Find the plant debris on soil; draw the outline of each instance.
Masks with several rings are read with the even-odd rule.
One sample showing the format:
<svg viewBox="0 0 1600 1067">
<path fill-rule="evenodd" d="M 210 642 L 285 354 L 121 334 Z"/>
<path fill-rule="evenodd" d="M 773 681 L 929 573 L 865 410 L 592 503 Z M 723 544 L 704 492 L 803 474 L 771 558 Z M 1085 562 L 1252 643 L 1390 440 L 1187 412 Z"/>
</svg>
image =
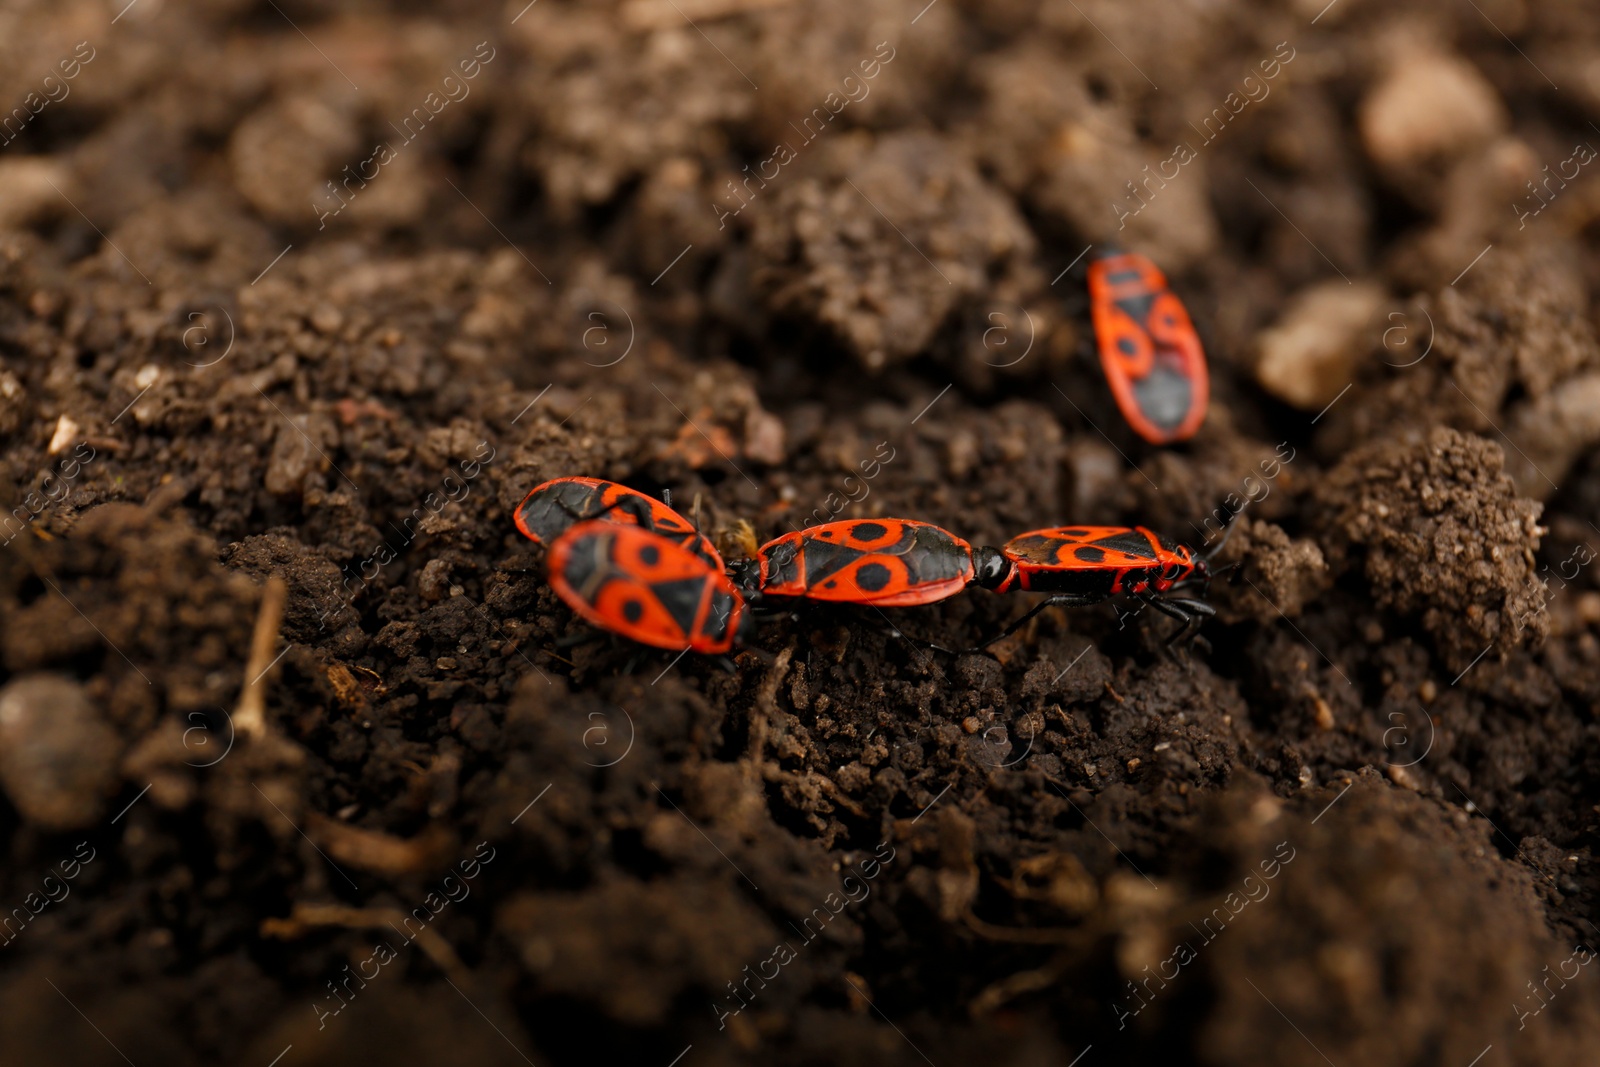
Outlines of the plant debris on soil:
<svg viewBox="0 0 1600 1067">
<path fill-rule="evenodd" d="M 575 0 L 444 5 L 64 0 L 0 10 L 0 496 L 0 1061 L 78 1064 L 864 1064 L 1551 1065 L 1599 1059 L 1600 583 L 1600 176 L 1600 9 L 1580 4 L 1334 2 Z M 982 655 L 956 655 L 1030 605 L 978 589 L 933 607 L 772 614 L 731 664 L 591 640 L 544 580 L 545 549 L 517 535 L 510 513 L 533 484 L 566 474 L 609 478 L 670 499 L 726 550 L 831 518 L 901 516 L 939 523 L 980 546 L 1061 523 L 1146 525 L 1201 549 L 1232 524 L 1201 642 L 1168 651 L 1172 620 L 1127 604 L 1050 611 Z M 1156 450 L 1123 424 L 1097 367 L 1083 287 L 1084 256 L 1111 243 L 1152 257 L 1184 300 L 1207 346 L 1213 398 L 1196 438 Z"/>
</svg>

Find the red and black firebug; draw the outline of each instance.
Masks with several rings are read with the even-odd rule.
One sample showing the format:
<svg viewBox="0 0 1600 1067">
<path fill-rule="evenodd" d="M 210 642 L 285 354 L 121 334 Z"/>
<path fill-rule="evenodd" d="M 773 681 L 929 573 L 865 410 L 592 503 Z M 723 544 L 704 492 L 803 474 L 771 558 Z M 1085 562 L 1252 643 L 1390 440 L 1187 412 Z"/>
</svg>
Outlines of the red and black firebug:
<svg viewBox="0 0 1600 1067">
<path fill-rule="evenodd" d="M 720 571 L 724 568 L 723 559 L 709 539 L 700 534 L 691 522 L 664 502 L 612 481 L 571 475 L 544 482 L 530 491 L 516 509 L 513 519 L 519 531 L 535 542 L 548 545 L 576 523 L 589 519 L 601 519 L 608 522 L 639 525 L 679 544 Z"/>
<path fill-rule="evenodd" d="M 1128 595 L 1184 623 L 1169 643 L 1193 631 L 1205 617 L 1213 616 L 1216 610 L 1201 598 L 1171 595 L 1176 588 L 1198 581 L 1204 590 L 1210 579 L 1209 559 L 1144 527 L 1069 526 L 1034 530 L 1014 537 L 1000 548 L 980 547 L 973 551 L 975 583 L 998 592 L 1027 591 L 1053 594 L 978 648 L 1007 636 L 1045 608 L 1056 605 L 1075 606 L 1097 604 L 1118 595 Z"/>
<path fill-rule="evenodd" d="M 1209 377 L 1203 349 L 1183 302 L 1169 289 L 1165 276 L 1146 256 L 1119 251 L 1097 256 L 1087 268 L 1092 319 L 1101 365 L 1114 397 L 1126 421 L 1143 439 L 1157 446 L 1189 439 L 1204 421 L 1209 397 Z"/>
<path fill-rule="evenodd" d="M 607 631 L 653 647 L 716 654 L 726 653 L 742 642 L 752 624 L 744 599 L 721 569 L 679 542 L 639 525 L 595 520 L 574 524 L 551 542 L 548 559 L 549 583 L 558 596 L 582 618 Z"/>
<path fill-rule="evenodd" d="M 736 561 L 729 566 L 737 581 L 749 594 L 894 607 L 931 604 L 959 593 L 974 577 L 972 550 L 968 542 L 936 525 L 907 519 L 875 518 L 831 522 L 788 533 L 761 546 L 753 559 Z"/>
</svg>

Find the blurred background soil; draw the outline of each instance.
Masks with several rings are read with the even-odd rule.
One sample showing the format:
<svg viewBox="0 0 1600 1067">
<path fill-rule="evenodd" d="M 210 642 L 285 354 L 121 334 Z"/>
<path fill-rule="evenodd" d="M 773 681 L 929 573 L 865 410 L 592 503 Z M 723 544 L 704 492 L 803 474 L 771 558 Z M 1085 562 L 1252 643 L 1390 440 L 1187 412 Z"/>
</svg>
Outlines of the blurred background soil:
<svg viewBox="0 0 1600 1067">
<path fill-rule="evenodd" d="M 631 0 L 622 3 L 23 0 L 0 8 L 0 493 L 8 510 L 0 565 L 0 1061 L 7 1063 L 591 1063 L 1535 1065 L 1594 1062 L 1600 1051 L 1597 703 L 1600 699 L 1600 359 L 1593 294 L 1600 281 L 1600 9 L 1570 1 L 1282 2 Z M 578 625 L 542 581 L 543 550 L 516 535 L 509 511 L 534 483 L 573 473 L 661 491 L 729 545 L 833 517 L 900 515 L 942 523 L 981 545 L 1057 523 L 1145 523 L 1197 545 L 1239 512 L 1221 561 L 1244 561 L 1192 655 L 1162 654 L 1170 622 L 1106 608 L 1051 612 L 986 655 L 945 658 L 889 633 L 968 644 L 1025 606 L 980 590 L 932 609 L 810 612 L 768 620 L 733 668 L 606 643 L 557 647 Z M 1209 350 L 1214 401 L 1194 441 L 1157 452 L 1129 433 L 1103 390 L 1086 330 L 1082 253 L 1112 241 L 1154 257 L 1186 301 Z"/>
</svg>

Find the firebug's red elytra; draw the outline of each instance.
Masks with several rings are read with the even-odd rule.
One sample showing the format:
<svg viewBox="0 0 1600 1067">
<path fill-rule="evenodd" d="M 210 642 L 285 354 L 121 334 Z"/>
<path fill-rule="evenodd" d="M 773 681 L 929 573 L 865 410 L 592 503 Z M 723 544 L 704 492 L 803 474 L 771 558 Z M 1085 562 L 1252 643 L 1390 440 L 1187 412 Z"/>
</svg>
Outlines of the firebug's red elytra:
<svg viewBox="0 0 1600 1067">
<path fill-rule="evenodd" d="M 959 593 L 974 577 L 970 543 L 937 526 L 908 519 L 876 518 L 831 522 L 788 533 L 761 546 L 754 559 L 737 561 L 729 567 L 748 594 L 895 607 L 934 603 Z"/>
<path fill-rule="evenodd" d="M 573 476 L 554 479 L 536 486 L 517 507 L 513 517 L 518 530 L 533 541 L 548 545 L 577 522 L 596 518 L 613 523 L 639 525 L 681 545 L 720 572 L 724 567 L 723 559 L 709 540 L 698 532 L 690 521 L 661 501 L 617 483 L 600 479 Z"/>
<path fill-rule="evenodd" d="M 558 596 L 581 617 L 600 628 L 652 647 L 715 654 L 727 653 L 741 642 L 750 624 L 745 601 L 721 569 L 677 541 L 637 525 L 591 519 L 571 526 L 551 543 L 548 557 L 549 583 Z"/>
<path fill-rule="evenodd" d="M 1146 256 L 1118 251 L 1096 257 L 1087 268 L 1091 313 L 1101 364 L 1114 397 L 1126 421 L 1144 439 L 1157 446 L 1191 438 L 1205 418 L 1209 396 L 1209 377 L 1203 349 L 1184 305 L 1170 289 L 1163 274 Z"/>
</svg>

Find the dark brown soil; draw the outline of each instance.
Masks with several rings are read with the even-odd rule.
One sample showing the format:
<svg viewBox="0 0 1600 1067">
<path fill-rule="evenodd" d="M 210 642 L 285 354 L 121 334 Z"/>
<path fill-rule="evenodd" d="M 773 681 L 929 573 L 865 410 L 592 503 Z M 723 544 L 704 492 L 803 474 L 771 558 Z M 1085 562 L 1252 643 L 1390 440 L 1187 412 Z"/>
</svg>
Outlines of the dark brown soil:
<svg viewBox="0 0 1600 1067">
<path fill-rule="evenodd" d="M 678 0 L 422 5 L 68 0 L 0 11 L 0 591 L 0 1062 L 88 1064 L 861 1064 L 1556 1065 L 1600 1059 L 1600 867 L 1600 580 L 1600 177 L 1600 12 L 1585 3 L 1153 2 Z M 1200 546 L 1237 513 L 1203 643 L 1168 654 L 1169 619 L 1120 607 L 1052 611 L 985 655 L 941 656 L 919 642 L 970 643 L 1026 606 L 979 590 L 936 607 L 770 617 L 732 667 L 606 642 L 561 646 L 580 627 L 543 581 L 544 550 L 517 535 L 509 512 L 532 484 L 565 473 L 604 476 L 671 498 L 727 547 L 833 517 L 900 515 L 942 523 L 980 545 L 1060 522 L 1144 523 Z M 1091 358 L 1080 252 L 1113 241 L 1153 256 L 1185 299 L 1209 350 L 1214 400 L 1194 441 L 1156 451 L 1122 424 Z"/>
</svg>

